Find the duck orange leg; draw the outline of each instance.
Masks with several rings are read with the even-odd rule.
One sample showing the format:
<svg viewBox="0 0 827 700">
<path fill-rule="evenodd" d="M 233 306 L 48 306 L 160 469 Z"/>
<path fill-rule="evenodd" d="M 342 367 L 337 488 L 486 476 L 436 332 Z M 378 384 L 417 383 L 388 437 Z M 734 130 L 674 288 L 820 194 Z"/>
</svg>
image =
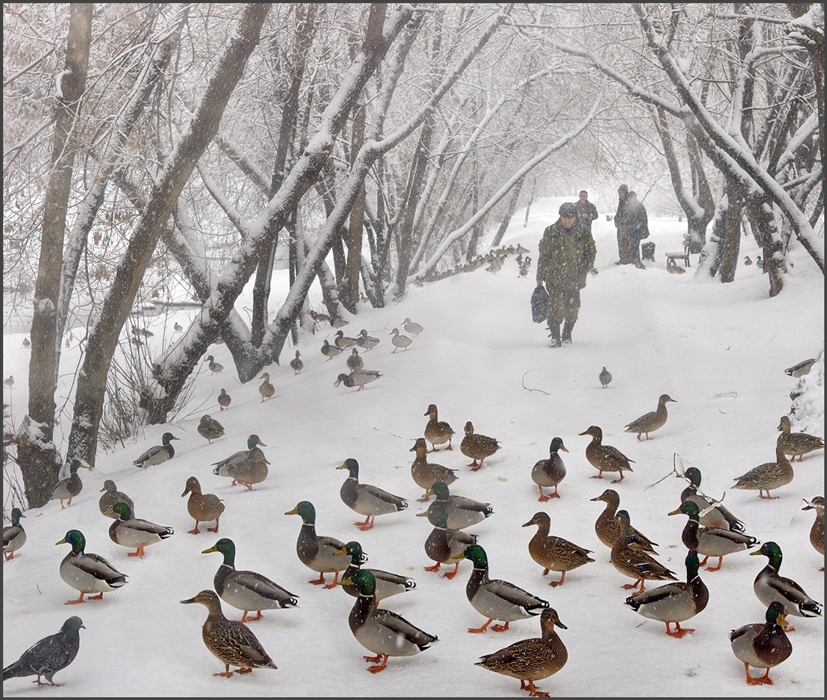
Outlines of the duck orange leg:
<svg viewBox="0 0 827 700">
<path fill-rule="evenodd" d="M 147 547 L 148 541 L 138 546 L 135 552 L 129 552 L 126 556 L 134 557 L 138 557 L 143 558 L 144 554 L 145 554 L 144 549 L 146 545 Z"/>
<path fill-rule="evenodd" d="M 195 528 L 192 530 L 188 531 L 189 534 L 199 534 L 200 531 L 198 527 L 199 523 L 196 519 L 195 524 Z"/>
<path fill-rule="evenodd" d="M 478 470 L 481 466 L 482 462 L 478 464 L 476 459 L 473 459 L 472 463 L 466 465 L 472 467 L 474 471 Z"/>
<path fill-rule="evenodd" d="M 385 654 L 386 655 L 380 655 L 380 657 L 383 657 L 380 665 L 374 666 L 370 666 L 367 670 L 374 674 L 380 672 L 385 669 L 389 657 Z"/>
<path fill-rule="evenodd" d="M 212 675 L 216 676 L 224 677 L 228 678 L 232 677 L 232 671 L 230 671 L 229 666 L 228 664 L 225 664 L 225 672 L 215 673 Z"/>
<path fill-rule="evenodd" d="M 78 599 L 74 600 L 70 600 L 65 602 L 66 605 L 73 605 L 82 603 L 86 602 L 84 600 L 85 592 L 81 591 L 80 593 L 80 597 Z"/>
<path fill-rule="evenodd" d="M 687 628 L 681 628 L 678 622 L 674 623 L 676 627 L 674 631 L 670 630 L 670 622 L 666 622 L 667 634 L 674 637 L 680 638 L 689 633 L 693 633 L 695 629 Z"/>
<path fill-rule="evenodd" d="M 459 562 L 459 561 L 455 562 L 455 569 L 451 572 L 445 574 L 444 577 L 449 579 L 450 580 L 454 578 L 457 574 L 458 570 Z"/>
<path fill-rule="evenodd" d="M 719 561 L 716 567 L 713 568 L 707 567 L 706 571 L 717 571 L 721 569 L 722 563 L 722 557 L 719 557 Z"/>
<path fill-rule="evenodd" d="M 103 592 L 100 592 L 99 594 L 92 596 L 89 597 L 89 600 L 102 600 L 103 598 Z"/>
<path fill-rule="evenodd" d="M 435 572 L 439 570 L 441 564 L 438 560 L 434 565 L 430 566 L 424 567 L 424 570 L 429 571 Z"/>
<path fill-rule="evenodd" d="M 257 614 L 255 617 L 248 617 L 248 612 L 252 612 L 245 610 L 242 617 L 240 621 L 241 623 L 256 621 L 262 618 L 262 612 L 258 609 Z"/>
<path fill-rule="evenodd" d="M 548 693 L 538 690 L 534 685 L 533 681 L 529 680 L 527 688 L 529 691 L 529 695 L 533 697 L 549 697 Z"/>
<path fill-rule="evenodd" d="M 496 632 L 503 632 L 508 630 L 509 628 L 509 623 L 507 620 L 504 625 L 497 624 L 492 626 L 491 629 Z"/>
<path fill-rule="evenodd" d="M 540 496 L 537 501 L 544 502 L 550 500 L 551 496 L 548 496 L 544 494 L 542 487 L 538 485 Z"/>
<path fill-rule="evenodd" d="M 488 619 L 486 623 L 484 623 L 481 627 L 477 628 L 468 628 L 468 633 L 480 633 L 484 632 L 487 628 L 493 621 L 493 619 Z"/>
<path fill-rule="evenodd" d="M 599 470 L 599 471 L 598 475 L 594 475 L 589 478 L 598 479 L 602 479 L 602 470 Z"/>
<path fill-rule="evenodd" d="M 565 576 L 566 571 L 564 570 L 559 581 L 553 581 L 548 584 L 550 586 L 555 587 L 563 584 Z"/>
<path fill-rule="evenodd" d="M 252 673 L 252 667 L 241 667 L 243 668 L 236 669 L 235 673 L 242 674 Z"/>
<path fill-rule="evenodd" d="M 622 587 L 625 589 L 636 589 L 639 585 L 640 589 L 637 593 L 643 592 L 645 584 L 644 578 L 639 578 L 632 584 L 624 584 Z"/>
<path fill-rule="evenodd" d="M 334 574 L 334 579 L 332 583 L 330 584 L 325 585 L 324 588 L 328 589 L 335 588 L 337 584 L 338 581 L 339 571 L 335 571 Z"/>
<path fill-rule="evenodd" d="M 320 578 L 317 580 L 310 580 L 309 583 L 316 585 L 325 584 L 326 582 L 324 576 L 324 572 L 320 573 Z"/>
<path fill-rule="evenodd" d="M 369 514 L 364 522 L 356 522 L 355 524 L 361 531 L 366 531 L 372 528 L 374 524 L 375 516 Z"/>
<path fill-rule="evenodd" d="M 210 532 L 218 533 L 219 527 L 219 518 L 216 518 L 215 523 L 215 527 L 213 528 L 206 529 Z"/>
<path fill-rule="evenodd" d="M 13 551 L 8 554 L 7 554 L 4 552 L 3 554 L 6 561 L 13 559 L 14 555 L 14 553 Z"/>
<path fill-rule="evenodd" d="M 617 483 L 621 482 L 624 478 L 623 472 L 621 469 L 619 479 L 612 480 L 612 483 Z"/>
</svg>

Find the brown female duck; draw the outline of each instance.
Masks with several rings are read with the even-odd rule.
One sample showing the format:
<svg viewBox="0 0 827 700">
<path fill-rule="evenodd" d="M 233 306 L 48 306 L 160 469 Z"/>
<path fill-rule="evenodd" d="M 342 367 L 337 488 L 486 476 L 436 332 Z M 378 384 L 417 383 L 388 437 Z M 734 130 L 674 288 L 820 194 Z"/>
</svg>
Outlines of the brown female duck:
<svg viewBox="0 0 827 700">
<path fill-rule="evenodd" d="M 445 574 L 445 578 L 452 579 L 458 573 L 459 560 L 453 560 L 454 555 L 463 552 L 467 546 L 477 542 L 477 535 L 447 528 L 447 515 L 443 507 L 437 503 L 427 510 L 416 514 L 416 517 L 427 517 L 429 521 L 434 527 L 424 544 L 425 554 L 437 563 L 423 568 L 427 571 L 438 571 L 441 564 L 455 563 L 454 570 Z"/>
<path fill-rule="evenodd" d="M 821 495 L 812 498 L 810 502 L 806 504 L 802 510 L 815 510 L 816 516 L 810 531 L 809 536 L 810 541 L 815 550 L 823 557 L 824 555 L 824 499 Z M 824 571 L 823 565 L 819 571 Z"/>
<path fill-rule="evenodd" d="M 436 446 L 448 442 L 447 450 L 452 450 L 452 438 L 454 431 L 446 421 L 440 421 L 438 417 L 438 410 L 435 404 L 430 403 L 424 415 L 429 416 L 429 420 L 425 427 L 424 432 L 425 439 L 432 443 L 432 451 L 436 451 Z"/>
<path fill-rule="evenodd" d="M 759 490 L 759 497 L 769 499 L 779 498 L 771 496 L 770 491 L 790 483 L 794 476 L 794 469 L 786 456 L 783 444 L 776 444 L 776 461 L 761 464 L 735 479 L 734 489 L 753 490 Z M 767 495 L 762 495 L 765 490 Z"/>
<path fill-rule="evenodd" d="M 659 398 L 656 410 L 645 414 L 641 416 L 625 426 L 625 432 L 637 433 L 637 439 L 641 440 L 641 434 L 646 434 L 646 440 L 649 440 L 649 433 L 663 427 L 668 417 L 666 403 L 676 401 L 667 394 L 662 394 Z"/>
<path fill-rule="evenodd" d="M 428 500 L 431 494 L 429 491 L 437 481 L 450 485 L 457 480 L 457 470 L 449 468 L 439 464 L 428 462 L 426 457 L 427 445 L 424 438 L 418 438 L 413 447 L 408 451 L 416 451 L 416 456 L 411 467 L 411 475 L 415 483 L 426 491 L 425 495 L 418 500 L 423 502 Z"/>
<path fill-rule="evenodd" d="M 200 522 L 215 521 L 215 528 L 208 528 L 208 531 L 217 533 L 219 528 L 219 519 L 225 509 L 223 501 L 213 494 L 203 494 L 198 480 L 194 475 L 187 479 L 184 492 L 180 495 L 183 497 L 190 494 L 187 504 L 188 513 L 195 519 L 195 526 L 193 530 L 188 531 L 190 535 L 200 533 L 198 526 Z"/>
<path fill-rule="evenodd" d="M 646 580 L 678 580 L 673 572 L 645 552 L 630 545 L 628 533 L 630 525 L 629 513 L 625 510 L 618 510 L 616 517 L 621 526 L 621 534 L 611 552 L 611 561 L 617 571 L 631 578 L 637 579 L 633 584 L 623 584 L 624 589 L 635 589 L 639 586 L 639 592 L 643 593 Z"/>
<path fill-rule="evenodd" d="M 585 455 L 590 464 L 598 470 L 598 475 L 590 478 L 602 478 L 603 471 L 620 473 L 620 478 L 612 481 L 616 483 L 624 479 L 623 471 L 633 471 L 629 463 L 635 463 L 613 446 L 602 444 L 603 430 L 594 424 L 578 435 L 589 435 L 593 438 L 585 450 Z"/>
<path fill-rule="evenodd" d="M 816 450 L 824 448 L 824 442 L 823 438 L 802 432 L 791 432 L 791 423 L 789 417 L 785 415 L 781 417 L 779 425 L 777 429 L 782 431 L 777 440 L 777 444 L 783 446 L 785 454 L 791 457 L 794 462 L 797 455 L 798 461 L 801 462 L 804 455 Z"/>
<path fill-rule="evenodd" d="M 535 514 L 530 521 L 524 523 L 522 527 L 537 525 L 538 529 L 528 544 L 529 553 L 534 561 L 544 568 L 544 576 L 551 570 L 561 572 L 561 577 L 559 581 L 553 581 L 548 584 L 555 587 L 563 584 L 566 572 L 577 568 L 587 563 L 595 561 L 589 555 L 591 551 L 577 545 L 563 538 L 549 535 L 550 529 L 550 517 L 547 513 L 540 511 Z"/>
<path fill-rule="evenodd" d="M 471 421 L 467 421 L 464 428 L 465 437 L 463 439 L 460 446 L 460 451 L 466 456 L 473 459 L 472 463 L 467 466 L 472 466 L 472 471 L 476 471 L 480 469 L 485 458 L 490 456 L 497 452 L 501 447 L 497 439 L 481 434 L 475 433 L 473 425 Z"/>
<path fill-rule="evenodd" d="M 621 534 L 621 526 L 615 517 L 618 509 L 620 500 L 619 494 L 613 489 L 606 489 L 600 496 L 590 499 L 590 501 L 603 501 L 606 506 L 595 522 L 595 532 L 602 543 L 611 549 L 615 545 Z M 628 535 L 631 540 L 630 545 L 649 553 L 656 554 L 654 547 L 660 546 L 630 525 Z"/>
</svg>

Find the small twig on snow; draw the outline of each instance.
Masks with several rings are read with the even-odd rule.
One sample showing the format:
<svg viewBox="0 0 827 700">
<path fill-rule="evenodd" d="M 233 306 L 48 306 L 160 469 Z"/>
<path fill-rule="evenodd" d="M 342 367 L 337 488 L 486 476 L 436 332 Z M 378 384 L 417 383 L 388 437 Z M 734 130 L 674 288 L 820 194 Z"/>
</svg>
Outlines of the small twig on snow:
<svg viewBox="0 0 827 700">
<path fill-rule="evenodd" d="M 528 372 L 531 370 L 527 370 L 523 375 L 521 379 L 522 388 L 523 388 L 530 392 L 538 392 L 542 393 L 549 396 L 548 392 L 538 389 L 533 389 L 526 387 L 524 382 L 524 378 Z"/>
</svg>

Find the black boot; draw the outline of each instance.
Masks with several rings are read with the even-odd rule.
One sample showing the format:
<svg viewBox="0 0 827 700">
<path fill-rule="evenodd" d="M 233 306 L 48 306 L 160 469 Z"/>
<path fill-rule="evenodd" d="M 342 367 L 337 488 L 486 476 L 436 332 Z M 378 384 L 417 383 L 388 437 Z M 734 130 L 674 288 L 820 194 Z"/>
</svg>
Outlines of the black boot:
<svg viewBox="0 0 827 700">
<path fill-rule="evenodd" d="M 562 343 L 572 343 L 571 333 L 574 326 L 574 322 L 570 321 L 565 321 L 562 332 Z"/>
<path fill-rule="evenodd" d="M 557 321 L 549 321 L 549 327 L 551 340 L 549 342 L 549 347 L 561 347 L 560 328 L 560 323 Z"/>
</svg>

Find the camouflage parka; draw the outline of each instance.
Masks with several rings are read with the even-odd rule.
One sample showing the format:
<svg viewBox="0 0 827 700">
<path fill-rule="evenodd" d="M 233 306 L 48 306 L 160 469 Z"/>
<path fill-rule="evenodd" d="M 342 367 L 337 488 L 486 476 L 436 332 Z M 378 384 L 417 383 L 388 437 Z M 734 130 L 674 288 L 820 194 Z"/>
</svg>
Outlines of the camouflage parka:
<svg viewBox="0 0 827 700">
<path fill-rule="evenodd" d="M 566 230 L 560 219 L 546 228 L 539 244 L 539 252 L 535 278 L 544 281 L 548 288 L 554 287 L 576 291 L 585 288 L 588 273 L 592 269 L 596 254 L 596 247 L 592 235 L 580 221 L 576 220 L 571 228 Z"/>
</svg>

